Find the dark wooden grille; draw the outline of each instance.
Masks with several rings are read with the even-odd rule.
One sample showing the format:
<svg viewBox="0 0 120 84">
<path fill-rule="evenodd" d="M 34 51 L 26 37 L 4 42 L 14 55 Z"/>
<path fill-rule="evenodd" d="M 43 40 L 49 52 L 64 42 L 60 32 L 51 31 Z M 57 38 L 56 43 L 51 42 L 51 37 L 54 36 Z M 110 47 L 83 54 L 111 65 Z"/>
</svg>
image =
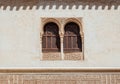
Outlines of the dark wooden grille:
<svg viewBox="0 0 120 84">
<path fill-rule="evenodd" d="M 55 23 L 51 22 L 49 23 L 47 23 L 44 27 L 44 34 L 42 40 L 42 50 L 47 52 L 52 51 L 60 51 L 60 39 L 58 31 L 59 31 L 58 27 Z"/>
<path fill-rule="evenodd" d="M 81 37 L 79 33 L 80 30 L 78 25 L 75 23 L 71 22 L 67 24 L 66 25 L 64 29 L 65 32 L 64 37 L 64 51 L 67 52 L 81 51 L 82 51 L 82 46 Z"/>
</svg>

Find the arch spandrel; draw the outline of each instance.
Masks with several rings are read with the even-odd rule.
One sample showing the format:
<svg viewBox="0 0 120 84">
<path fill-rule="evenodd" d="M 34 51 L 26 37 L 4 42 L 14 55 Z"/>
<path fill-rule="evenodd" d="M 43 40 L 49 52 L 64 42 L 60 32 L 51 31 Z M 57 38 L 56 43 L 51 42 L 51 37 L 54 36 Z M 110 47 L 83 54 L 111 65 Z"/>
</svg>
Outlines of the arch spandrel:
<svg viewBox="0 0 120 84">
<path fill-rule="evenodd" d="M 64 23 L 64 28 L 66 24 L 72 22 L 76 23 L 79 27 L 80 28 L 80 32 L 79 30 L 81 36 L 83 37 L 84 36 L 82 24 L 82 21 L 76 18 L 69 18 L 65 20 Z"/>
<path fill-rule="evenodd" d="M 44 27 L 47 23 L 51 23 L 52 22 L 56 24 L 57 24 L 59 31 L 62 29 L 60 29 L 61 27 L 59 20 L 58 20 L 54 18 L 42 18 L 42 27 L 41 32 L 44 32 Z"/>
</svg>

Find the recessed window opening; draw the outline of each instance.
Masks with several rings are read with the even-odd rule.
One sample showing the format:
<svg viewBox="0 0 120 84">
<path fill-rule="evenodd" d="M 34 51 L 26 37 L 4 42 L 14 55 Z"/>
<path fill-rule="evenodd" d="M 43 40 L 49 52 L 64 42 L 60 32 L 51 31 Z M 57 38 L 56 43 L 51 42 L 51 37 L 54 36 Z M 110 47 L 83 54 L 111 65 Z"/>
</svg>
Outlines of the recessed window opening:
<svg viewBox="0 0 120 84">
<path fill-rule="evenodd" d="M 42 47 L 42 51 L 45 52 L 55 52 L 60 51 L 60 40 L 59 33 L 59 29 L 57 24 L 53 22 L 48 22 L 50 23 L 45 24 L 44 28 L 44 32 L 42 40 L 42 45 L 43 43 Z"/>
<path fill-rule="evenodd" d="M 79 52 L 77 51 L 82 52 L 82 43 L 80 34 L 80 30 L 79 25 L 74 22 L 70 22 L 66 24 L 64 28 L 64 52 Z"/>
</svg>

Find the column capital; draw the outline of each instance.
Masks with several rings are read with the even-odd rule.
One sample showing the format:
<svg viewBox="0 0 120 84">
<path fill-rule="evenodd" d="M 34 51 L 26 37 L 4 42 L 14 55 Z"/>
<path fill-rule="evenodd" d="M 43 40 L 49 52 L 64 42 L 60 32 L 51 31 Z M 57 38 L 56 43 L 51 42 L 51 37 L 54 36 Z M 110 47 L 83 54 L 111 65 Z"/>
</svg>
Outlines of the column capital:
<svg viewBox="0 0 120 84">
<path fill-rule="evenodd" d="M 59 32 L 60 37 L 63 38 L 64 37 L 64 33 L 63 32 Z"/>
</svg>

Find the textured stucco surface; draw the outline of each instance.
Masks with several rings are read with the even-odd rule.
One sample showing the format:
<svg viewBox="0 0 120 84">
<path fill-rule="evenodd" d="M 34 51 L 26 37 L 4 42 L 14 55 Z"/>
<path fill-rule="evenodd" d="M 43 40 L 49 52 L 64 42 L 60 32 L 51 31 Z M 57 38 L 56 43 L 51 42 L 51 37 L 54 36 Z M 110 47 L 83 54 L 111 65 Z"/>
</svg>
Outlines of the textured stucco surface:
<svg viewBox="0 0 120 84">
<path fill-rule="evenodd" d="M 0 82 L 2 84 L 119 84 L 120 82 L 120 73 L 116 73 L 112 74 L 108 73 L 86 73 L 88 72 L 84 73 L 84 72 L 82 73 L 46 73 L 48 74 L 42 73 L 31 73 L 33 74 L 25 73 L 27 74 L 23 73 L 9 74 L 8 73 L 0 74 L 0 79 L 1 77 Z"/>
<path fill-rule="evenodd" d="M 4 3 L 4 4 L 0 6 L 0 67 L 107 67 L 120 67 L 120 60 L 119 62 L 120 56 L 120 6 L 118 6 L 116 10 L 114 5 L 113 4 L 109 10 L 109 5 L 105 5 L 104 9 L 102 9 L 103 5 L 99 5 L 97 9 L 96 10 L 96 5 L 92 4 L 91 9 L 89 9 L 89 5 L 85 5 L 85 7 L 83 10 L 82 6 L 84 5 L 80 5 L 80 6 L 76 8 L 76 5 L 66 5 L 65 9 L 63 6 L 56 2 L 53 3 L 49 2 L 49 5 L 46 1 L 46 5 L 41 5 L 38 9 L 35 4 L 31 6 L 31 3 L 28 2 L 28 5 L 20 5 L 10 6 L 13 4 L 6 5 L 8 2 Z M 40 61 L 40 39 L 41 19 L 43 17 L 80 17 L 82 18 L 82 22 L 84 35 L 84 60 L 80 61 L 50 61 Z M 38 3 L 38 5 L 43 3 Z M 23 3 L 27 3 L 25 2 L 20 2 Z"/>
</svg>

